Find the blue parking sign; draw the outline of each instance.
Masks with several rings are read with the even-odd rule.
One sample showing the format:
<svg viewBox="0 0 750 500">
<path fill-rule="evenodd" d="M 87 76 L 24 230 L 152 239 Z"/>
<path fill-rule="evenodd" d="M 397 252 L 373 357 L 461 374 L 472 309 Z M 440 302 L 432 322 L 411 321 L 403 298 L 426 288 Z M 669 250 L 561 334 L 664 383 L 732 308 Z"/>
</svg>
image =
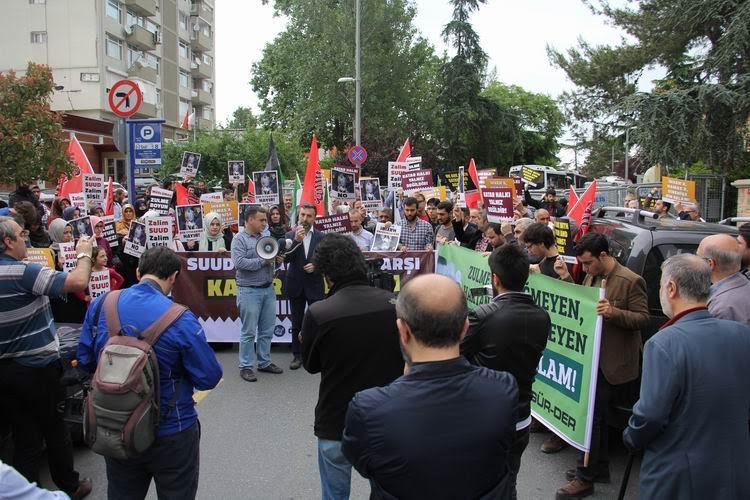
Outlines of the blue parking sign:
<svg viewBox="0 0 750 500">
<path fill-rule="evenodd" d="M 165 120 L 157 119 L 146 119 L 142 120 L 128 120 L 130 143 L 130 148 L 129 155 L 131 167 L 135 169 L 151 168 L 156 169 L 161 168 L 162 164 L 162 124 Z"/>
</svg>

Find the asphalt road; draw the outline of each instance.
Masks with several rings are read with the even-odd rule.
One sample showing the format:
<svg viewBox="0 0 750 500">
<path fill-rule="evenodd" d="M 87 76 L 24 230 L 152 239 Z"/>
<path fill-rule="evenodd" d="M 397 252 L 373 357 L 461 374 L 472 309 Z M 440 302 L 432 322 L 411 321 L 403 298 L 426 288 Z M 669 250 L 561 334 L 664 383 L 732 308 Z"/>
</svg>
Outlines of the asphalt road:
<svg viewBox="0 0 750 500">
<path fill-rule="evenodd" d="M 291 371 L 287 368 L 292 358 L 286 346 L 273 346 L 273 361 L 286 371 L 280 375 L 259 373 L 259 382 L 248 383 L 240 379 L 237 367 L 237 349 L 235 345 L 231 350 L 217 352 L 217 356 L 224 368 L 224 379 L 218 387 L 203 396 L 198 405 L 202 427 L 200 484 L 197 498 L 213 500 L 257 499 L 262 500 L 314 500 L 320 498 L 316 440 L 312 430 L 314 408 L 317 398 L 319 378 L 301 370 Z M 554 455 L 546 455 L 538 451 L 547 434 L 532 434 L 530 445 L 524 454 L 518 483 L 520 499 L 554 499 L 556 489 L 565 483 L 564 472 L 575 465 L 577 452 L 570 448 Z M 106 474 L 103 458 L 83 447 L 76 450 L 76 467 L 82 475 L 94 479 L 94 489 L 90 499 L 106 499 Z M 616 499 L 627 458 L 627 452 L 613 441 L 611 456 L 612 484 L 596 485 L 595 499 Z M 354 471 L 351 499 L 368 499 L 369 484 Z M 626 498 L 636 499 L 639 461 L 635 463 Z M 41 480 L 47 485 L 52 485 L 46 472 Z M 157 498 L 153 484 L 148 499 Z"/>
</svg>

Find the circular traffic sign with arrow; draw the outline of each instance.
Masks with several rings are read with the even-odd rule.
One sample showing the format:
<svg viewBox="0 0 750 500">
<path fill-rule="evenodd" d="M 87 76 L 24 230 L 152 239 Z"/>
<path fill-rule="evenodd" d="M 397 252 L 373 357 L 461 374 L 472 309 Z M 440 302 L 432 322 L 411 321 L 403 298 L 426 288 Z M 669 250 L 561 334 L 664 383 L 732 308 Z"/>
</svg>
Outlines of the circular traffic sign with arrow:
<svg viewBox="0 0 750 500">
<path fill-rule="evenodd" d="M 143 95 L 137 84 L 131 80 L 120 80 L 115 83 L 109 91 L 108 100 L 110 108 L 115 115 L 126 118 L 136 113 L 140 107 L 143 101 Z"/>
</svg>

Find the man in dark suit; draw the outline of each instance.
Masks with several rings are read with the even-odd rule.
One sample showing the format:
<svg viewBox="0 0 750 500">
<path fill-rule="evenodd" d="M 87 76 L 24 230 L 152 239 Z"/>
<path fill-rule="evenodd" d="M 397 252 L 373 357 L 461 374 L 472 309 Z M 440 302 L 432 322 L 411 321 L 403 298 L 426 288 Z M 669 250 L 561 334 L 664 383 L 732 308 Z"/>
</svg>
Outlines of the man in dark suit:
<svg viewBox="0 0 750 500">
<path fill-rule="evenodd" d="M 512 374 L 471 365 L 459 352 L 459 343 L 468 328 L 466 299 L 460 287 L 448 277 L 433 274 L 413 278 L 402 289 L 396 303 L 397 327 L 407 367 L 406 374 L 387 386 L 369 389 L 356 393 L 347 410 L 342 446 L 343 455 L 373 485 L 371 498 L 486 499 L 509 498 L 513 477 L 508 464 L 508 454 L 513 445 L 517 420 L 518 386 Z"/>
<path fill-rule="evenodd" d="M 607 417 L 608 411 L 613 402 L 627 395 L 631 382 L 637 381 L 640 371 L 639 361 L 642 344 L 640 330 L 648 325 L 650 320 L 645 282 L 643 278 L 620 264 L 610 254 L 610 244 L 606 236 L 593 232 L 585 235 L 578 243 L 574 251 L 586 275 L 582 285 L 605 288 L 605 298 L 600 300 L 597 306 L 597 313 L 603 317 L 603 321 L 592 430 L 588 466 L 584 466 L 583 454 L 579 456 L 578 468 L 567 471 L 568 483 L 557 491 L 556 498 L 560 500 L 585 497 L 594 493 L 594 482 L 609 482 L 608 430 Z"/>
<path fill-rule="evenodd" d="M 301 206 L 296 229 L 287 233 L 286 238 L 294 241 L 292 247 L 286 252 L 285 261 L 287 265 L 284 287 L 285 292 L 290 302 L 292 321 L 292 347 L 293 359 L 290 365 L 290 369 L 295 370 L 302 366 L 300 352 L 299 333 L 301 329 L 306 306 L 324 298 L 323 276 L 316 270 L 313 260 L 316 248 L 323 236 L 320 232 L 314 230 L 313 225 L 316 215 L 316 206 L 310 203 L 306 203 Z"/>
<path fill-rule="evenodd" d="M 738 322 L 713 318 L 706 307 L 711 285 L 711 270 L 701 257 L 685 254 L 670 257 L 662 266 L 660 300 L 664 313 L 671 319 L 645 345 L 640 396 L 623 436 L 627 446 L 645 450 L 640 475 L 640 497 L 644 499 L 750 499 L 750 438 L 748 431 L 748 409 L 750 405 L 750 390 L 747 383 L 747 361 L 750 357 L 750 328 Z"/>
<path fill-rule="evenodd" d="M 532 387 L 537 371 L 537 366 L 545 348 L 552 324 L 547 312 L 535 304 L 529 294 L 522 292 L 529 275 L 529 261 L 525 253 L 518 245 L 505 244 L 493 251 L 489 258 L 489 265 L 492 272 L 492 282 L 495 296 L 489 304 L 481 305 L 469 314 L 469 330 L 461 345 L 461 353 L 475 364 L 499 371 L 507 371 L 516 378 L 519 388 L 519 411 L 514 443 L 509 455 L 510 469 L 514 476 L 513 485 L 513 498 L 515 498 L 515 479 L 520 468 L 521 456 L 529 442 L 529 427 L 532 420 L 530 410 Z"/>
</svg>

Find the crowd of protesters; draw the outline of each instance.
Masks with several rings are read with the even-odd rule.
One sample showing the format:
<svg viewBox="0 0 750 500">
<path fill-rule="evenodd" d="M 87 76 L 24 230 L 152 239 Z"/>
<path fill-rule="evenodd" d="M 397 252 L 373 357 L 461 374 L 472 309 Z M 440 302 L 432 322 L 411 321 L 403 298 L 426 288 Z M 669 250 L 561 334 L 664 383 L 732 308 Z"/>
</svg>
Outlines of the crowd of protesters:
<svg viewBox="0 0 750 500">
<path fill-rule="evenodd" d="M 314 228 L 316 205 L 300 203 L 295 214 L 289 193 L 275 206 L 250 206 L 235 225 L 225 226 L 218 213 L 205 213 L 201 238 L 147 250 L 139 259 L 123 251 L 132 224 L 149 216 L 149 193 L 130 202 L 121 189 L 112 194 L 118 246 L 111 247 L 103 235 L 105 208 L 94 204 L 84 211 L 63 197 L 42 204 L 38 185 L 19 186 L 0 213 L 0 288 L 9 300 L 1 301 L 0 390 L 11 411 L 0 415 L 9 421 L 15 445 L 12 470 L 0 463 L 0 479 L 8 476 L 20 491 L 39 479 L 42 440 L 46 443 L 50 472 L 57 487 L 73 498 L 84 498 L 93 486 L 74 470 L 70 439 L 58 413 L 60 365 L 55 348 L 55 323 L 84 323 L 79 354 L 82 366 L 92 372 L 105 341 L 108 322 L 97 315 L 87 281 L 92 271 L 108 271 L 112 290 L 126 289 L 121 307 L 142 321 L 141 331 L 170 307 L 169 292 L 178 285 L 180 266 L 173 250 L 231 254 L 237 273 L 237 305 L 242 324 L 238 365 L 241 379 L 256 383 L 256 371 L 280 375 L 284 370 L 272 363 L 270 347 L 275 319 L 274 270 L 284 262 L 287 268 L 284 286 L 291 305 L 293 358 L 289 368 L 322 374 L 315 420 L 322 499 L 349 498 L 351 467 L 370 480 L 373 498 L 515 498 L 517 479 L 530 432 L 548 432 L 531 414 L 532 383 L 551 328 L 549 315 L 523 291 L 530 272 L 606 290 L 596 309 L 603 321 L 590 453 L 564 474 L 568 481 L 555 494 L 560 500 L 592 495 L 595 482 L 610 482 L 608 416 L 613 404 L 641 391 L 623 439 L 627 446 L 644 452 L 641 479 L 642 498 L 750 498 L 750 433 L 748 429 L 749 392 L 740 373 L 750 353 L 750 226 L 740 227 L 739 236 L 706 236 L 694 256 L 680 255 L 664 261 L 660 286 L 661 304 L 669 322 L 643 346 L 640 333 L 650 322 L 645 280 L 614 259 L 607 236 L 593 232 L 582 237 L 575 248 L 579 274 L 558 255 L 552 223 L 566 212 L 567 203 L 550 188 L 539 202 L 527 192 L 515 199 L 513 221 L 489 222 L 486 209 L 463 207 L 451 201 L 392 192 L 378 211 L 365 210 L 360 201 L 332 204 L 332 211 L 349 214 L 352 233 L 323 235 Z M 217 384 L 222 372 L 194 315 L 188 314 L 171 326 L 155 349 L 165 376 L 162 409 L 169 416 L 153 448 L 139 461 L 106 459 L 109 498 L 143 498 L 153 476 L 161 498 L 194 498 L 197 490 L 199 428 L 190 397 L 194 388 L 207 390 Z M 461 289 L 448 278 L 431 275 L 411 280 L 397 295 L 368 286 L 363 252 L 370 249 L 377 223 L 401 226 L 400 251 L 429 251 L 446 244 L 459 245 L 487 256 L 492 278 L 493 301 L 469 312 Z M 59 244 L 73 242 L 72 220 L 88 214 L 95 234 L 76 241 L 77 267 L 66 274 Z M 702 222 L 698 205 L 672 206 L 652 192 L 642 204 L 662 216 Z M 257 254 L 256 243 L 265 235 L 292 242 L 286 253 L 270 258 Z M 20 263 L 32 247 L 52 249 L 56 269 Z M 567 445 L 553 433 L 541 449 L 553 454 Z M 206 184 L 186 182 L 191 199 L 198 200 Z M 641 202 L 630 195 L 624 205 L 641 209 Z M 236 199 L 235 190 L 226 189 L 224 200 Z M 175 402 L 182 409 L 173 416 L 168 407 Z M 472 425 L 455 425 L 468 414 Z"/>
</svg>

